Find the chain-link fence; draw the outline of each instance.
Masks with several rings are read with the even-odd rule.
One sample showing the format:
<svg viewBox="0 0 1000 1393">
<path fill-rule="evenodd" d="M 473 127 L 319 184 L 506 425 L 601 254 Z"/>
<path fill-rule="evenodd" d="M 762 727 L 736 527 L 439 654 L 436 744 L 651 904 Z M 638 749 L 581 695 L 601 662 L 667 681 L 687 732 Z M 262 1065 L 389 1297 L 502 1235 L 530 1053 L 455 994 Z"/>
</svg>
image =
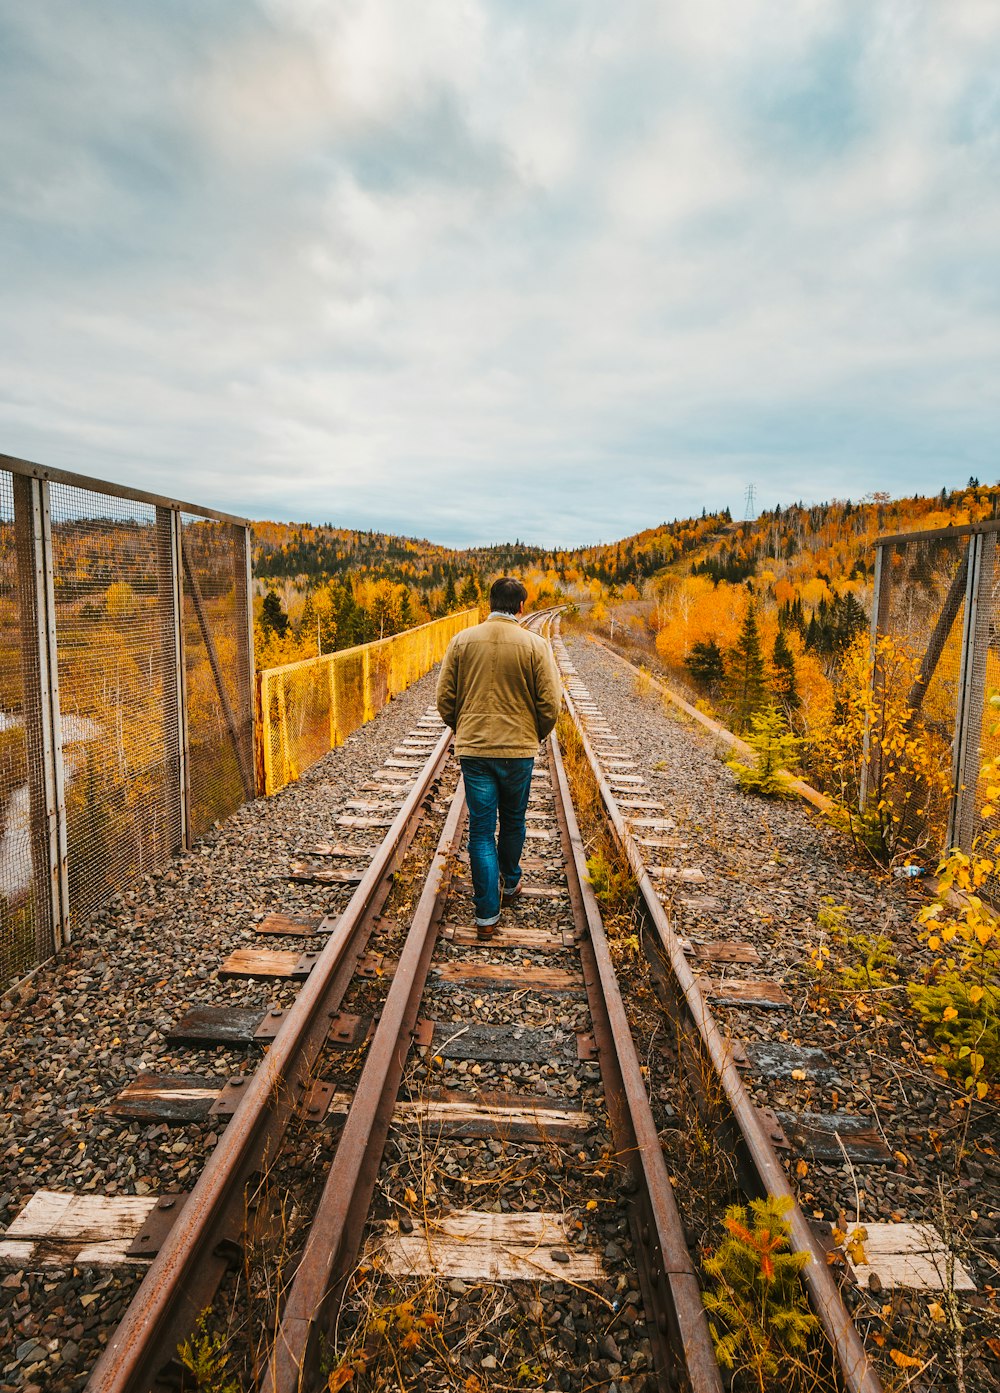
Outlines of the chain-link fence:
<svg viewBox="0 0 1000 1393">
<path fill-rule="evenodd" d="M 1000 688 L 1000 651 L 998 647 L 998 604 L 997 535 L 1000 523 L 990 523 L 878 538 L 873 636 L 876 720 L 894 702 L 903 702 L 902 735 L 918 730 L 926 745 L 926 767 L 944 767 L 951 775 L 942 783 L 921 776 L 918 764 L 912 760 L 906 778 L 882 793 L 894 802 L 909 844 L 924 840 L 934 854 L 953 844 L 971 852 L 982 830 L 987 781 L 981 777 L 981 767 L 1000 751 L 1000 741 L 994 732 L 1000 713 L 990 705 L 990 695 Z M 865 795 L 874 798 L 888 760 L 874 739 L 869 754 Z"/>
<path fill-rule="evenodd" d="M 0 471 L 0 911 L 0 988 L 51 950 L 52 923 L 48 890 L 50 876 L 47 858 L 47 802 L 43 777 L 41 739 L 28 740 L 25 711 L 35 711 L 37 734 L 41 736 L 42 707 L 38 668 L 40 656 L 33 623 L 35 587 L 24 546 L 19 546 L 15 526 L 15 487 L 19 481 Z"/>
<path fill-rule="evenodd" d="M 262 671 L 257 674 L 258 762 L 258 791 L 269 795 L 292 781 L 420 677 L 442 658 L 452 636 L 480 620 L 477 608 L 445 617 L 366 645 Z"/>
<path fill-rule="evenodd" d="M 254 794 L 252 650 L 248 638 L 250 632 L 248 539 L 244 528 L 235 533 L 232 525 L 185 514 L 181 518 L 181 547 L 183 567 L 183 624 L 187 713 L 189 789 L 188 815 L 192 836 L 198 836 Z"/>
<path fill-rule="evenodd" d="M 249 605 L 247 524 L 243 520 L 0 456 L 0 980 L 0 991 L 69 938 L 73 925 L 116 891 L 136 881 L 253 794 L 252 653 Z"/>
</svg>

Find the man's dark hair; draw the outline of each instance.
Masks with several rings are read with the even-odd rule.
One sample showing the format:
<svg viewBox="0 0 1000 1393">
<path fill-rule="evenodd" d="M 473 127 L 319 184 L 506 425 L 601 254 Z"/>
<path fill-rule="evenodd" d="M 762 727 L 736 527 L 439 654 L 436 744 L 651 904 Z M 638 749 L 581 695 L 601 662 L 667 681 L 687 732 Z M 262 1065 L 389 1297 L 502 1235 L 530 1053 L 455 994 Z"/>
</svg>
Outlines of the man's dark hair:
<svg viewBox="0 0 1000 1393">
<path fill-rule="evenodd" d="M 527 598 L 527 589 L 518 579 L 505 577 L 497 580 L 492 584 L 490 591 L 490 602 L 491 612 L 497 612 L 515 615 Z"/>
</svg>

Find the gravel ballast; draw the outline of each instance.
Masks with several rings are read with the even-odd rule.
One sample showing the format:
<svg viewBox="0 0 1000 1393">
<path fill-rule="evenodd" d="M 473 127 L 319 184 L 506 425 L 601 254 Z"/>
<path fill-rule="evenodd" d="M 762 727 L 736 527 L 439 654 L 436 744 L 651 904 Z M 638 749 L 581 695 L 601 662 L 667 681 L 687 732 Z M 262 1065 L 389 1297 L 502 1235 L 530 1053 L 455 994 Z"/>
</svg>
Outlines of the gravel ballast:
<svg viewBox="0 0 1000 1393">
<path fill-rule="evenodd" d="M 614 748 L 637 761 L 633 770 L 676 825 L 676 851 L 646 852 L 647 860 L 704 873 L 697 885 L 676 883 L 663 895 L 681 932 L 693 941 L 740 940 L 756 947 L 761 964 L 711 969 L 711 976 L 769 978 L 784 987 L 792 1005 L 779 1011 L 711 1005 L 719 1023 L 751 1047 L 770 1040 L 824 1050 L 835 1072 L 821 1080 L 802 1070 L 765 1078 L 743 1071 L 754 1100 L 783 1114 L 854 1113 L 889 1148 L 889 1164 L 810 1160 L 796 1173 L 802 1154 L 794 1148 L 785 1160 L 806 1214 L 823 1223 L 845 1216 L 853 1228 L 860 1198 L 860 1222 L 929 1222 L 950 1228 L 953 1246 L 978 1283 L 979 1295 L 961 1300 L 966 1388 L 994 1389 L 1000 1386 L 1000 1327 L 994 1289 L 1000 1285 L 1000 1167 L 996 1108 L 985 1102 L 966 1110 L 961 1088 L 934 1075 L 920 1057 L 919 1030 L 907 1011 L 905 980 L 924 954 L 913 921 L 925 898 L 919 889 L 859 863 L 846 839 L 800 800 L 769 801 L 742 793 L 713 738 L 662 700 L 628 667 L 586 636 L 564 634 L 571 662 L 619 741 Z M 890 1347 L 924 1350 L 936 1379 L 924 1387 L 955 1387 L 953 1334 L 940 1323 L 940 1293 L 899 1291 L 892 1298 L 877 1292 L 860 1294 L 859 1321 Z M 846 991 L 819 992 L 810 950 L 836 946 L 820 922 L 832 904 L 842 906 L 847 933 L 888 938 L 900 967 L 900 985 L 871 1002 Z"/>
<path fill-rule="evenodd" d="M 362 868 L 380 842 L 382 830 L 337 828 L 336 816 L 351 799 L 379 797 L 361 790 L 433 703 L 436 674 L 431 673 L 279 794 L 249 803 L 170 865 L 116 898 L 77 929 L 73 943 L 0 1005 L 0 1059 L 3 1093 L 0 1151 L 0 1226 L 6 1227 L 38 1188 L 106 1195 L 139 1195 L 191 1189 L 219 1133 L 211 1121 L 183 1126 L 147 1126 L 107 1115 L 106 1108 L 142 1072 L 192 1074 L 219 1081 L 252 1067 L 257 1051 L 240 1048 L 189 1049 L 168 1044 L 163 1033 L 193 1005 L 222 1005 L 264 1009 L 293 1001 L 297 986 L 285 981 L 218 980 L 218 967 L 234 948 L 303 948 L 303 940 L 263 937 L 253 927 L 271 911 L 312 919 L 346 906 L 354 888 L 290 882 L 286 872 L 300 849 L 321 841 L 356 844 Z M 142 1273 L 115 1270 L 54 1268 L 39 1272 L 0 1272 L 0 1393 L 36 1388 L 51 1393 L 80 1389 L 107 1335 L 127 1305 Z"/>
</svg>

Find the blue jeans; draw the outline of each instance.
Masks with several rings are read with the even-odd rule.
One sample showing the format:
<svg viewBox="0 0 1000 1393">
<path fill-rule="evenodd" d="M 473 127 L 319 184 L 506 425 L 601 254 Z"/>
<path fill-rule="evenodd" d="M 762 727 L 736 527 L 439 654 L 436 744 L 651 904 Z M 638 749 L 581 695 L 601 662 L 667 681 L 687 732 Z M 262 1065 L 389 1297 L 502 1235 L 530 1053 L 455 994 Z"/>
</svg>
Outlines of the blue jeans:
<svg viewBox="0 0 1000 1393">
<path fill-rule="evenodd" d="M 525 818 L 534 764 L 534 758 L 506 758 L 460 757 L 469 815 L 468 839 L 476 921 L 480 927 L 495 923 L 500 914 L 500 884 L 511 890 L 521 879 L 520 858 L 525 838 Z M 496 832 L 499 816 L 499 838 Z"/>
</svg>

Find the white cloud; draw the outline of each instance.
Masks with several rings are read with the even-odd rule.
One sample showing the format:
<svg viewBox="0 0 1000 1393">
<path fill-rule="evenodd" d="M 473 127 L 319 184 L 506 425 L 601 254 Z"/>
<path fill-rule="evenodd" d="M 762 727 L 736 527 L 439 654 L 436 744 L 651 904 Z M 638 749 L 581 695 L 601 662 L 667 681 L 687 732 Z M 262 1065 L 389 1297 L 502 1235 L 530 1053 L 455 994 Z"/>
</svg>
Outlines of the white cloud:
<svg viewBox="0 0 1000 1393">
<path fill-rule="evenodd" d="M 469 539 L 611 537 L 668 516 L 739 499 L 750 476 L 763 499 L 940 484 L 994 458 L 1000 415 L 993 388 L 1000 363 L 1000 179 L 1000 12 L 993 5 L 801 0 L 777 12 L 763 0 L 561 6 L 366 0 L 236 2 L 138 15 L 64 5 L 58 19 L 18 12 L 0 130 L 7 293 L 0 313 L 5 359 L 0 402 L 2 448 L 78 469 L 164 487 L 234 510 L 356 520 Z"/>
</svg>

